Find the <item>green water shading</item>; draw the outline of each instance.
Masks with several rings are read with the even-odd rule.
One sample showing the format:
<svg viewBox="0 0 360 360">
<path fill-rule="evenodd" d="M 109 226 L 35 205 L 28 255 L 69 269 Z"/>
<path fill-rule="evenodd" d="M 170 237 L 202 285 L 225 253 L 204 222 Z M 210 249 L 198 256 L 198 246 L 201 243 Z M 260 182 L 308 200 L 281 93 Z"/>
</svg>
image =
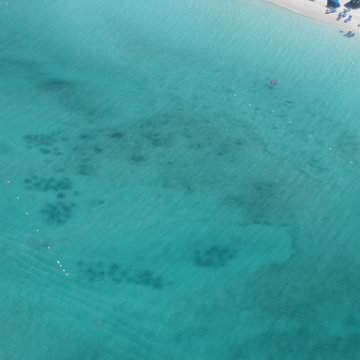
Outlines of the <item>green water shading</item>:
<svg viewBox="0 0 360 360">
<path fill-rule="evenodd" d="M 337 30 L 262 2 L 170 1 L 131 2 L 125 1 L 40 1 L 33 3 L 10 2 L 2 9 L 0 42 L 1 114 L 0 162 L 1 294 L 0 358 L 19 360 L 108 360 L 331 359 L 356 359 L 359 355 L 360 327 L 357 272 L 359 267 L 359 131 L 357 121 L 360 110 L 357 61 L 360 51 L 357 39 L 345 39 Z M 269 81 L 276 78 L 279 84 L 272 86 Z"/>
</svg>

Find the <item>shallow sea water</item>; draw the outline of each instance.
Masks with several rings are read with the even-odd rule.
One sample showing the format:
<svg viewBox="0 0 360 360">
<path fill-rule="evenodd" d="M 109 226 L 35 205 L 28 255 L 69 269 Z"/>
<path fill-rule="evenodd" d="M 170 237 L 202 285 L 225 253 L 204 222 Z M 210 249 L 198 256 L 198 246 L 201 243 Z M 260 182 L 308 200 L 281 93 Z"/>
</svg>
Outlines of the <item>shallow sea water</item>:
<svg viewBox="0 0 360 360">
<path fill-rule="evenodd" d="M 0 247 L 1 320 L 0 335 L 0 358 L 15 360 L 112 360 L 355 359 L 360 357 L 359 214 L 360 210 L 359 157 L 360 69 L 356 64 L 360 54 L 359 42 L 341 37 L 337 30 L 281 10 L 261 1 L 136 1 L 65 0 L 28 2 L 10 1 L 1 3 L 0 64 L 0 151 Z M 277 86 L 268 85 L 271 78 L 280 80 Z"/>
</svg>

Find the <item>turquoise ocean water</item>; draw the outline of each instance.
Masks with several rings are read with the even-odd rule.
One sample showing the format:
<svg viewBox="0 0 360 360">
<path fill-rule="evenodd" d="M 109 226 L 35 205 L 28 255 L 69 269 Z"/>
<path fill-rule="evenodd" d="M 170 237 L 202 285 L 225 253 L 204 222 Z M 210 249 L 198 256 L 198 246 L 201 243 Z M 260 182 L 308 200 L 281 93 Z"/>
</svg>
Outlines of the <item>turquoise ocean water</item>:
<svg viewBox="0 0 360 360">
<path fill-rule="evenodd" d="M 2 1 L 0 15 L 0 126 L 0 249 L 0 360 L 181 360 L 360 359 L 360 287 L 359 280 L 360 146 L 359 113 L 360 45 L 357 39 L 345 39 L 335 29 L 272 6 L 262 1 L 168 0 L 91 0 Z M 280 80 L 276 87 L 268 85 L 271 78 Z"/>
</svg>

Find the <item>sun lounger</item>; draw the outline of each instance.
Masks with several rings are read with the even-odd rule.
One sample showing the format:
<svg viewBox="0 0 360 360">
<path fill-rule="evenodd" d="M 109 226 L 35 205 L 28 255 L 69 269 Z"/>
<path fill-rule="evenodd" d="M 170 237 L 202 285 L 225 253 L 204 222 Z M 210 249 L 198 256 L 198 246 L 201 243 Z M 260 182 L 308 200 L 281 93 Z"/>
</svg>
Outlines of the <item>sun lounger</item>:
<svg viewBox="0 0 360 360">
<path fill-rule="evenodd" d="M 343 22 L 347 23 L 351 21 L 352 19 L 352 15 L 348 15 L 350 16 Z"/>
<path fill-rule="evenodd" d="M 349 31 L 348 30 L 348 34 L 347 32 L 344 36 L 350 38 L 355 36 L 355 32 Z"/>
</svg>

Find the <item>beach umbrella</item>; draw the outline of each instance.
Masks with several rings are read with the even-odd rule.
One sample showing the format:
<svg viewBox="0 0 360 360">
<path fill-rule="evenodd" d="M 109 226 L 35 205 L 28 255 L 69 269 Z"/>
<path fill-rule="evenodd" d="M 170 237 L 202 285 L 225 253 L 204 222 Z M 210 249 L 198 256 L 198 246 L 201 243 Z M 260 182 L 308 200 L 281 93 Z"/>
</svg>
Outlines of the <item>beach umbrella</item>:
<svg viewBox="0 0 360 360">
<path fill-rule="evenodd" d="M 339 7 L 341 6 L 339 0 L 328 0 L 327 6 L 330 7 Z"/>
<path fill-rule="evenodd" d="M 360 7 L 360 0 L 354 0 L 350 1 L 349 5 L 352 7 Z"/>
</svg>

